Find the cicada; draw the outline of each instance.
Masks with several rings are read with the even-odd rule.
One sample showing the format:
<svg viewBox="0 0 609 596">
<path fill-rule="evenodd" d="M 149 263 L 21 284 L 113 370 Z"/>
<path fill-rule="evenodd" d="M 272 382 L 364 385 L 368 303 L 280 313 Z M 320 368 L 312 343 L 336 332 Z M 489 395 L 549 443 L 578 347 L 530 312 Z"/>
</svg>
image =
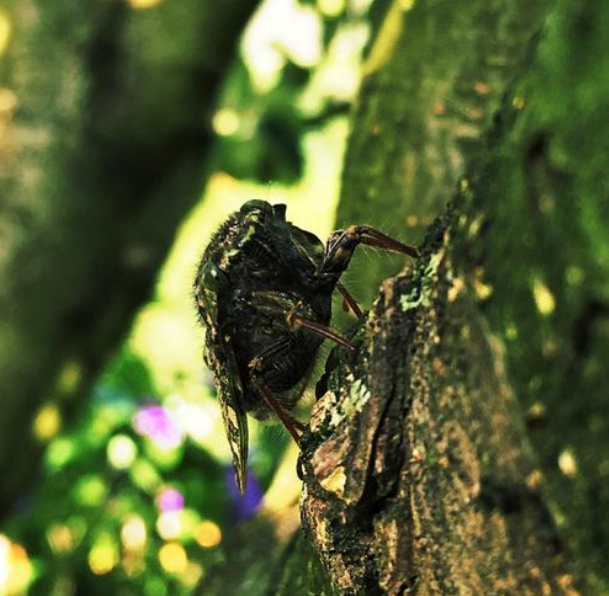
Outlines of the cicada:
<svg viewBox="0 0 609 596">
<path fill-rule="evenodd" d="M 361 315 L 360 307 L 340 282 L 357 246 L 362 244 L 417 257 L 417 248 L 398 241 L 367 225 L 355 225 L 332 233 L 324 246 L 318 237 L 286 221 L 286 205 L 251 199 L 230 216 L 213 236 L 200 261 L 194 283 L 194 294 L 199 317 L 206 330 L 204 360 L 211 371 L 233 460 L 237 483 L 242 494 L 246 492 L 246 468 L 248 452 L 248 413 L 260 420 L 276 415 L 297 443 L 304 426 L 290 414 L 305 390 L 320 346 L 324 339 L 331 339 L 349 350 L 355 349 L 344 336 L 329 327 L 334 291 L 343 294 L 344 301 L 356 314 Z"/>
</svg>

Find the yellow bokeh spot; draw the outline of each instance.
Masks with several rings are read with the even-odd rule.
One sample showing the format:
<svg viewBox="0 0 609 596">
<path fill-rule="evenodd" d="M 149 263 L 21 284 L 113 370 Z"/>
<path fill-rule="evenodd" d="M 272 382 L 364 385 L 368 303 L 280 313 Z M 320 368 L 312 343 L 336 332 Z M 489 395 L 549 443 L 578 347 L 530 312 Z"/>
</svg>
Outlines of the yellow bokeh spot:
<svg viewBox="0 0 609 596">
<path fill-rule="evenodd" d="M 11 23 L 8 17 L 5 12 L 0 10 L 0 56 L 4 53 L 8 46 L 10 40 L 11 34 Z"/>
<path fill-rule="evenodd" d="M 160 4 L 162 0 L 127 0 L 131 7 L 135 9 L 147 9 L 151 8 Z"/>
<path fill-rule="evenodd" d="M 238 131 L 240 124 L 240 118 L 236 111 L 228 108 L 222 108 L 215 113 L 213 118 L 212 125 L 215 132 L 222 136 L 229 136 L 233 135 Z"/>
<path fill-rule="evenodd" d="M 204 520 L 196 528 L 194 537 L 199 545 L 206 548 L 212 548 L 218 545 L 222 539 L 222 534 L 221 530 L 217 524 L 210 520 Z"/>
<path fill-rule="evenodd" d="M 97 575 L 103 575 L 109 573 L 115 567 L 118 562 L 118 555 L 117 550 L 114 545 L 107 541 L 103 541 L 95 545 L 89 554 L 88 561 L 92 572 Z"/>
<path fill-rule="evenodd" d="M 573 452 L 569 449 L 564 449 L 559 456 L 558 463 L 559 467 L 563 474 L 568 477 L 572 477 L 576 475 L 578 470 L 577 462 Z"/>
<path fill-rule="evenodd" d="M 35 437 L 41 441 L 47 441 L 54 437 L 58 433 L 61 428 L 61 414 L 59 409 L 56 404 L 48 403 L 39 410 L 34 419 L 33 426 L 33 430 Z"/>
<path fill-rule="evenodd" d="M 58 554 L 71 552 L 74 548 L 74 537 L 70 528 L 64 524 L 54 524 L 47 532 L 47 539 L 53 551 Z"/>
<path fill-rule="evenodd" d="M 161 565 L 168 573 L 177 574 L 181 574 L 186 570 L 188 563 L 187 553 L 182 545 L 177 543 L 167 543 L 159 550 L 158 557 Z"/>
<path fill-rule="evenodd" d="M 108 443 L 107 450 L 108 459 L 111 465 L 115 468 L 121 470 L 129 468 L 134 461 L 137 455 L 137 449 L 136 445 L 132 439 L 126 435 L 118 434 L 111 439 Z"/>
<path fill-rule="evenodd" d="M 147 533 L 145 524 L 142 518 L 136 515 L 134 515 L 127 519 L 121 530 L 121 538 L 124 545 L 125 549 L 130 551 L 143 549 L 146 543 L 147 537 Z"/>
<path fill-rule="evenodd" d="M 539 313 L 545 316 L 549 315 L 554 311 L 556 304 L 555 298 L 548 288 L 541 279 L 535 278 L 533 282 L 533 288 L 532 288 L 535 301 Z"/>
<path fill-rule="evenodd" d="M 182 581 L 186 587 L 193 589 L 198 585 L 204 573 L 203 567 L 199 563 L 190 562 L 184 572 L 182 573 L 181 578 Z"/>
<path fill-rule="evenodd" d="M 5 595 L 21 594 L 24 593 L 33 576 L 33 568 L 26 551 L 21 545 L 12 542 L 5 536 L 0 533 L 0 594 Z"/>
<path fill-rule="evenodd" d="M 183 531 L 183 525 L 180 513 L 179 511 L 170 511 L 168 512 L 164 512 L 158 517 L 156 525 L 157 531 L 161 538 L 165 540 L 171 540 L 179 537 Z"/>
</svg>

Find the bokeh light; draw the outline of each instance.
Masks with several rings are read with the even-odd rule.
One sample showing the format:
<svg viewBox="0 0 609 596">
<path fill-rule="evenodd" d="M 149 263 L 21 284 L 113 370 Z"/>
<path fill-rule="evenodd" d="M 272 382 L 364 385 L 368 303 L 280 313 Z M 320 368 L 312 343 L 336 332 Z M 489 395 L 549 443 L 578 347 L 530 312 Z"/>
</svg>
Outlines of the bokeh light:
<svg viewBox="0 0 609 596">
<path fill-rule="evenodd" d="M 95 507 L 100 505 L 106 497 L 108 491 L 108 487 L 102 476 L 97 474 L 89 474 L 83 476 L 78 482 L 76 486 L 75 493 L 77 501 L 83 505 Z"/>
<path fill-rule="evenodd" d="M 183 494 L 178 489 L 167 487 L 161 490 L 158 495 L 156 501 L 158 509 L 163 512 L 174 512 L 182 510 L 185 504 L 185 499 Z"/>
<path fill-rule="evenodd" d="M 303 5 L 294 0 L 268 0 L 263 3 L 247 29 L 243 39 L 243 58 L 250 71 L 254 85 L 260 92 L 267 91 L 274 86 L 286 61 L 286 55 L 295 63 L 301 66 L 313 66 L 321 57 L 321 25 L 318 14 L 312 7 Z M 298 27 L 285 27 L 288 22 L 298 22 Z"/>
<path fill-rule="evenodd" d="M 205 548 L 213 548 L 220 544 L 222 537 L 222 532 L 219 526 L 211 520 L 203 520 L 197 527 L 194 535 L 195 539 L 199 545 Z"/>
<path fill-rule="evenodd" d="M 34 435 L 41 441 L 47 441 L 54 437 L 59 431 L 61 427 L 61 414 L 57 405 L 53 403 L 47 403 L 39 410 L 34 419 L 33 426 Z"/>
<path fill-rule="evenodd" d="M 0 534 L 0 594 L 9 596 L 21 594 L 26 588 L 33 576 L 33 567 L 25 550 L 22 546 L 12 541 L 4 535 Z"/>
<path fill-rule="evenodd" d="M 133 440 L 126 435 L 120 434 L 110 438 L 107 449 L 107 454 L 110 464 L 115 468 L 121 470 L 129 468 L 134 461 L 137 455 L 137 448 Z"/>
<path fill-rule="evenodd" d="M 181 513 L 176 511 L 168 511 L 160 514 L 156 523 L 156 528 L 160 537 L 167 541 L 179 538 L 183 532 L 183 526 Z"/>
<path fill-rule="evenodd" d="M 76 446 L 73 441 L 65 437 L 58 437 L 49 444 L 45 454 L 45 461 L 50 468 L 57 471 L 64 467 L 76 454 Z"/>
<path fill-rule="evenodd" d="M 222 136 L 229 136 L 233 135 L 238 131 L 240 124 L 240 119 L 239 115 L 235 110 L 228 108 L 222 108 L 215 113 L 212 121 L 212 125 L 216 133 Z"/>
<path fill-rule="evenodd" d="M 135 416 L 134 425 L 135 430 L 140 434 L 147 436 L 160 448 L 165 450 L 169 450 L 179 446 L 182 442 L 184 437 L 182 432 L 172 419 L 167 409 L 162 406 L 152 404 L 141 407 Z"/>
<path fill-rule="evenodd" d="M 5 10 L 0 10 L 0 57 L 4 53 L 9 43 L 11 35 L 11 23 L 8 16 L 4 11 Z"/>
<path fill-rule="evenodd" d="M 159 551 L 158 557 L 162 567 L 169 573 L 174 574 L 178 574 L 182 573 L 186 570 L 188 563 L 188 557 L 185 549 L 181 544 L 174 542 L 163 545 Z"/>
<path fill-rule="evenodd" d="M 74 548 L 75 544 L 75 538 L 69 526 L 65 524 L 54 524 L 47 532 L 47 539 L 52 550 L 57 554 L 62 554 L 71 552 Z"/>
<path fill-rule="evenodd" d="M 100 540 L 91 550 L 89 554 L 88 561 L 92 572 L 97 575 L 104 575 L 110 573 L 119 562 L 118 550 L 112 540 L 106 537 Z"/>
<path fill-rule="evenodd" d="M 147 538 L 147 532 L 144 520 L 138 515 L 132 515 L 126 520 L 121 529 L 121 537 L 124 547 L 127 551 L 135 551 L 143 549 L 146 544 Z"/>
<path fill-rule="evenodd" d="M 128 4 L 133 8 L 139 10 L 143 10 L 147 9 L 152 8 L 160 4 L 164 0 L 127 0 Z"/>
</svg>

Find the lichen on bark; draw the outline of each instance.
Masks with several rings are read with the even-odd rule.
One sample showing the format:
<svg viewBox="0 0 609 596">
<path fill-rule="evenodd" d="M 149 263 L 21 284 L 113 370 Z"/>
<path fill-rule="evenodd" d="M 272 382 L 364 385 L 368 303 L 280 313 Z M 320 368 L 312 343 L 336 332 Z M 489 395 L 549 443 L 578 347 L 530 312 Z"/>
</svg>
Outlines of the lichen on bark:
<svg viewBox="0 0 609 596">
<path fill-rule="evenodd" d="M 356 362 L 339 357 L 333 370 L 328 371 L 327 390 L 315 405 L 310 428 L 302 443 L 305 489 L 301 505 L 304 528 L 342 594 L 562 594 L 577 595 L 576 581 L 567 570 L 564 552 L 541 494 L 540 476 L 528 451 L 520 410 L 507 381 L 501 351 L 476 307 L 472 280 L 455 266 L 456 238 L 468 234 L 472 223 L 452 212 L 432 226 L 424 245 L 422 257 L 400 275 L 383 283 L 381 292 L 355 340 L 361 345 Z"/>
</svg>

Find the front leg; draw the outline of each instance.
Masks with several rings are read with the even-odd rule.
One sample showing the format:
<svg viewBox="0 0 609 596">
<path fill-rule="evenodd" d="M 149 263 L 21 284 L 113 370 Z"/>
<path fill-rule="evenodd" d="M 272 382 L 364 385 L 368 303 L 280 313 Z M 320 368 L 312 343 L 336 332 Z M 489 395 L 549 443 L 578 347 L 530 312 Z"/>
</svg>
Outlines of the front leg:
<svg viewBox="0 0 609 596">
<path fill-rule="evenodd" d="M 348 266 L 356 247 L 361 244 L 389 251 L 403 253 L 415 258 L 419 256 L 418 248 L 403 243 L 367 225 L 352 225 L 346 229 L 333 232 L 327 242 L 324 257 L 320 269 L 321 274 L 338 279 Z"/>
<path fill-rule="evenodd" d="M 346 313 L 350 308 L 359 320 L 363 315 L 363 313 L 357 302 L 350 293 L 339 280 L 336 284 L 336 289 L 343 297 L 343 308 Z"/>
</svg>

